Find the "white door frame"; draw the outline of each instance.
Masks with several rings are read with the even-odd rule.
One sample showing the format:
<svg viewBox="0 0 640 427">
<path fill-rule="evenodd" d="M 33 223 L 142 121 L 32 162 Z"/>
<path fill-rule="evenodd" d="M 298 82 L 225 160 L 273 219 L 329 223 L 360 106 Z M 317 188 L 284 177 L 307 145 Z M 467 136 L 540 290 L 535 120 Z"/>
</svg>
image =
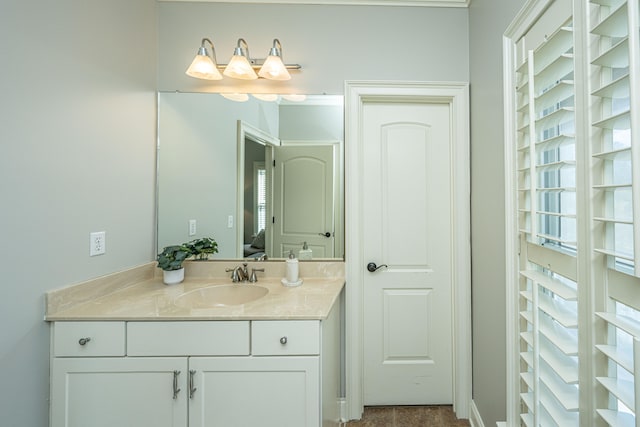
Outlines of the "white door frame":
<svg viewBox="0 0 640 427">
<path fill-rule="evenodd" d="M 245 159 L 245 140 L 248 138 L 266 147 L 271 146 L 280 146 L 281 143 L 279 139 L 244 121 L 238 119 L 237 124 L 237 171 L 236 212 L 236 254 L 238 258 L 244 258 L 244 194 L 245 188 L 244 181 L 245 169 L 244 165 Z M 266 163 L 270 163 L 272 159 L 265 159 Z M 271 238 L 267 237 L 266 241 L 271 242 Z M 267 212 L 267 219 L 271 214 Z M 269 205 L 273 204 L 270 201 Z"/>
<path fill-rule="evenodd" d="M 346 389 L 347 419 L 360 419 L 364 410 L 363 391 L 363 294 L 364 270 L 362 216 L 362 177 L 363 169 L 361 153 L 363 149 L 362 112 L 363 104 L 379 102 L 403 102 L 410 101 L 449 104 L 451 114 L 452 204 L 451 208 L 453 232 L 452 249 L 452 283 L 454 378 L 454 411 L 459 418 L 469 418 L 472 388 L 471 303 L 470 198 L 469 95 L 468 83 L 454 82 L 345 81 L 345 150 L 346 182 L 345 195 L 346 255 L 345 259 L 346 287 Z"/>
</svg>

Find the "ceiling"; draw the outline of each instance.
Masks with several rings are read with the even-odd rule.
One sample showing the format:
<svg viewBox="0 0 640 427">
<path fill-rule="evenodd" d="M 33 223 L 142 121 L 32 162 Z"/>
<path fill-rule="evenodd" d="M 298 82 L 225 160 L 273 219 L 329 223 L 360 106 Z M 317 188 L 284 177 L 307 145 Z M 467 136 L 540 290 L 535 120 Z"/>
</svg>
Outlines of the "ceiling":
<svg viewBox="0 0 640 427">
<path fill-rule="evenodd" d="M 359 5 L 370 6 L 374 5 L 383 6 L 410 6 L 433 7 L 468 7 L 470 0 L 233 0 L 236 3 L 289 4 L 309 4 L 332 5 Z M 187 1 L 210 2 L 231 2 L 232 0 L 158 0 L 159 1 Z"/>
</svg>

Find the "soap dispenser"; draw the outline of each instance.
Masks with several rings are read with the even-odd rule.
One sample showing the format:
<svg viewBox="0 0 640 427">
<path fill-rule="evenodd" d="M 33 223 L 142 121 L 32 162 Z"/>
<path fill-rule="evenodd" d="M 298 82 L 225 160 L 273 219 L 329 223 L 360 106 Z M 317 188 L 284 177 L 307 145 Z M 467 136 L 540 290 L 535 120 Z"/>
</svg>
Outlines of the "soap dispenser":
<svg viewBox="0 0 640 427">
<path fill-rule="evenodd" d="M 299 252 L 299 260 L 311 260 L 312 258 L 312 249 L 309 248 L 307 242 L 303 242 L 303 247 Z"/>
<path fill-rule="evenodd" d="M 294 254 L 292 250 L 290 250 L 289 256 L 286 260 L 286 266 L 285 277 L 282 281 L 283 285 L 288 286 L 296 286 L 301 285 L 302 281 L 299 277 L 299 270 L 298 259 L 296 259 Z"/>
</svg>

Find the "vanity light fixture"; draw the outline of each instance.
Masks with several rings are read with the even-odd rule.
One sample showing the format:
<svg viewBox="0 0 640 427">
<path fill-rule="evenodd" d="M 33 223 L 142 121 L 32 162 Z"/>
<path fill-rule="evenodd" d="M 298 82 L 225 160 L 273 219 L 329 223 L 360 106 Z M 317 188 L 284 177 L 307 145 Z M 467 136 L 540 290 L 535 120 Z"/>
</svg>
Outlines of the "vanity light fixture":
<svg viewBox="0 0 640 427">
<path fill-rule="evenodd" d="M 212 42 L 208 38 L 204 38 L 196 56 L 186 74 L 192 77 L 210 80 L 219 80 L 223 78 L 218 70 L 224 70 L 222 74 L 229 77 L 245 80 L 253 80 L 259 77 L 270 80 L 277 80 L 282 81 L 291 79 L 289 69 L 301 69 L 300 64 L 284 64 L 282 57 L 282 46 L 279 40 L 275 39 L 266 59 L 252 59 L 249 54 L 248 43 L 242 38 L 238 39 L 237 45 L 228 64 L 216 64 L 215 50 Z M 209 43 L 213 52 L 213 56 L 209 55 L 205 46 L 205 42 Z"/>
<path fill-rule="evenodd" d="M 290 80 L 291 77 L 284 64 L 282 58 L 282 47 L 278 39 L 273 39 L 273 46 L 270 50 L 268 56 L 258 73 L 259 76 L 267 79 L 276 80 Z"/>
<path fill-rule="evenodd" d="M 186 74 L 192 77 L 209 80 L 220 80 L 223 78 L 218 69 L 215 57 L 215 49 L 213 43 L 207 38 L 202 38 L 201 46 L 198 50 L 197 54 L 189 67 L 186 71 Z M 207 42 L 211 45 L 212 54 L 210 57 L 204 43 Z"/>
<path fill-rule="evenodd" d="M 240 38 L 238 41 L 232 57 L 229 63 L 224 70 L 223 74 L 229 77 L 246 80 L 253 80 L 258 78 L 257 74 L 254 71 L 250 62 L 248 45 L 244 39 Z"/>
</svg>

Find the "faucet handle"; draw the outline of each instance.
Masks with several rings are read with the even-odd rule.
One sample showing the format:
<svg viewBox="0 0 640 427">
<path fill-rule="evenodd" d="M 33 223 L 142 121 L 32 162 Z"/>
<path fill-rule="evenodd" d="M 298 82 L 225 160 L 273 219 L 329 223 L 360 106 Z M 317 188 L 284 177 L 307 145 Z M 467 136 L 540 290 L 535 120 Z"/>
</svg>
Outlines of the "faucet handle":
<svg viewBox="0 0 640 427">
<path fill-rule="evenodd" d="M 236 283 L 240 281 L 238 273 L 238 269 L 237 268 L 235 269 L 225 269 L 226 272 L 230 272 L 232 273 L 231 276 L 232 282 Z"/>
<path fill-rule="evenodd" d="M 252 272 L 251 276 L 249 280 L 252 283 L 254 283 L 258 281 L 257 277 L 256 272 L 263 272 L 266 270 L 263 268 L 259 268 L 261 269 L 256 268 L 252 268 Z"/>
</svg>

